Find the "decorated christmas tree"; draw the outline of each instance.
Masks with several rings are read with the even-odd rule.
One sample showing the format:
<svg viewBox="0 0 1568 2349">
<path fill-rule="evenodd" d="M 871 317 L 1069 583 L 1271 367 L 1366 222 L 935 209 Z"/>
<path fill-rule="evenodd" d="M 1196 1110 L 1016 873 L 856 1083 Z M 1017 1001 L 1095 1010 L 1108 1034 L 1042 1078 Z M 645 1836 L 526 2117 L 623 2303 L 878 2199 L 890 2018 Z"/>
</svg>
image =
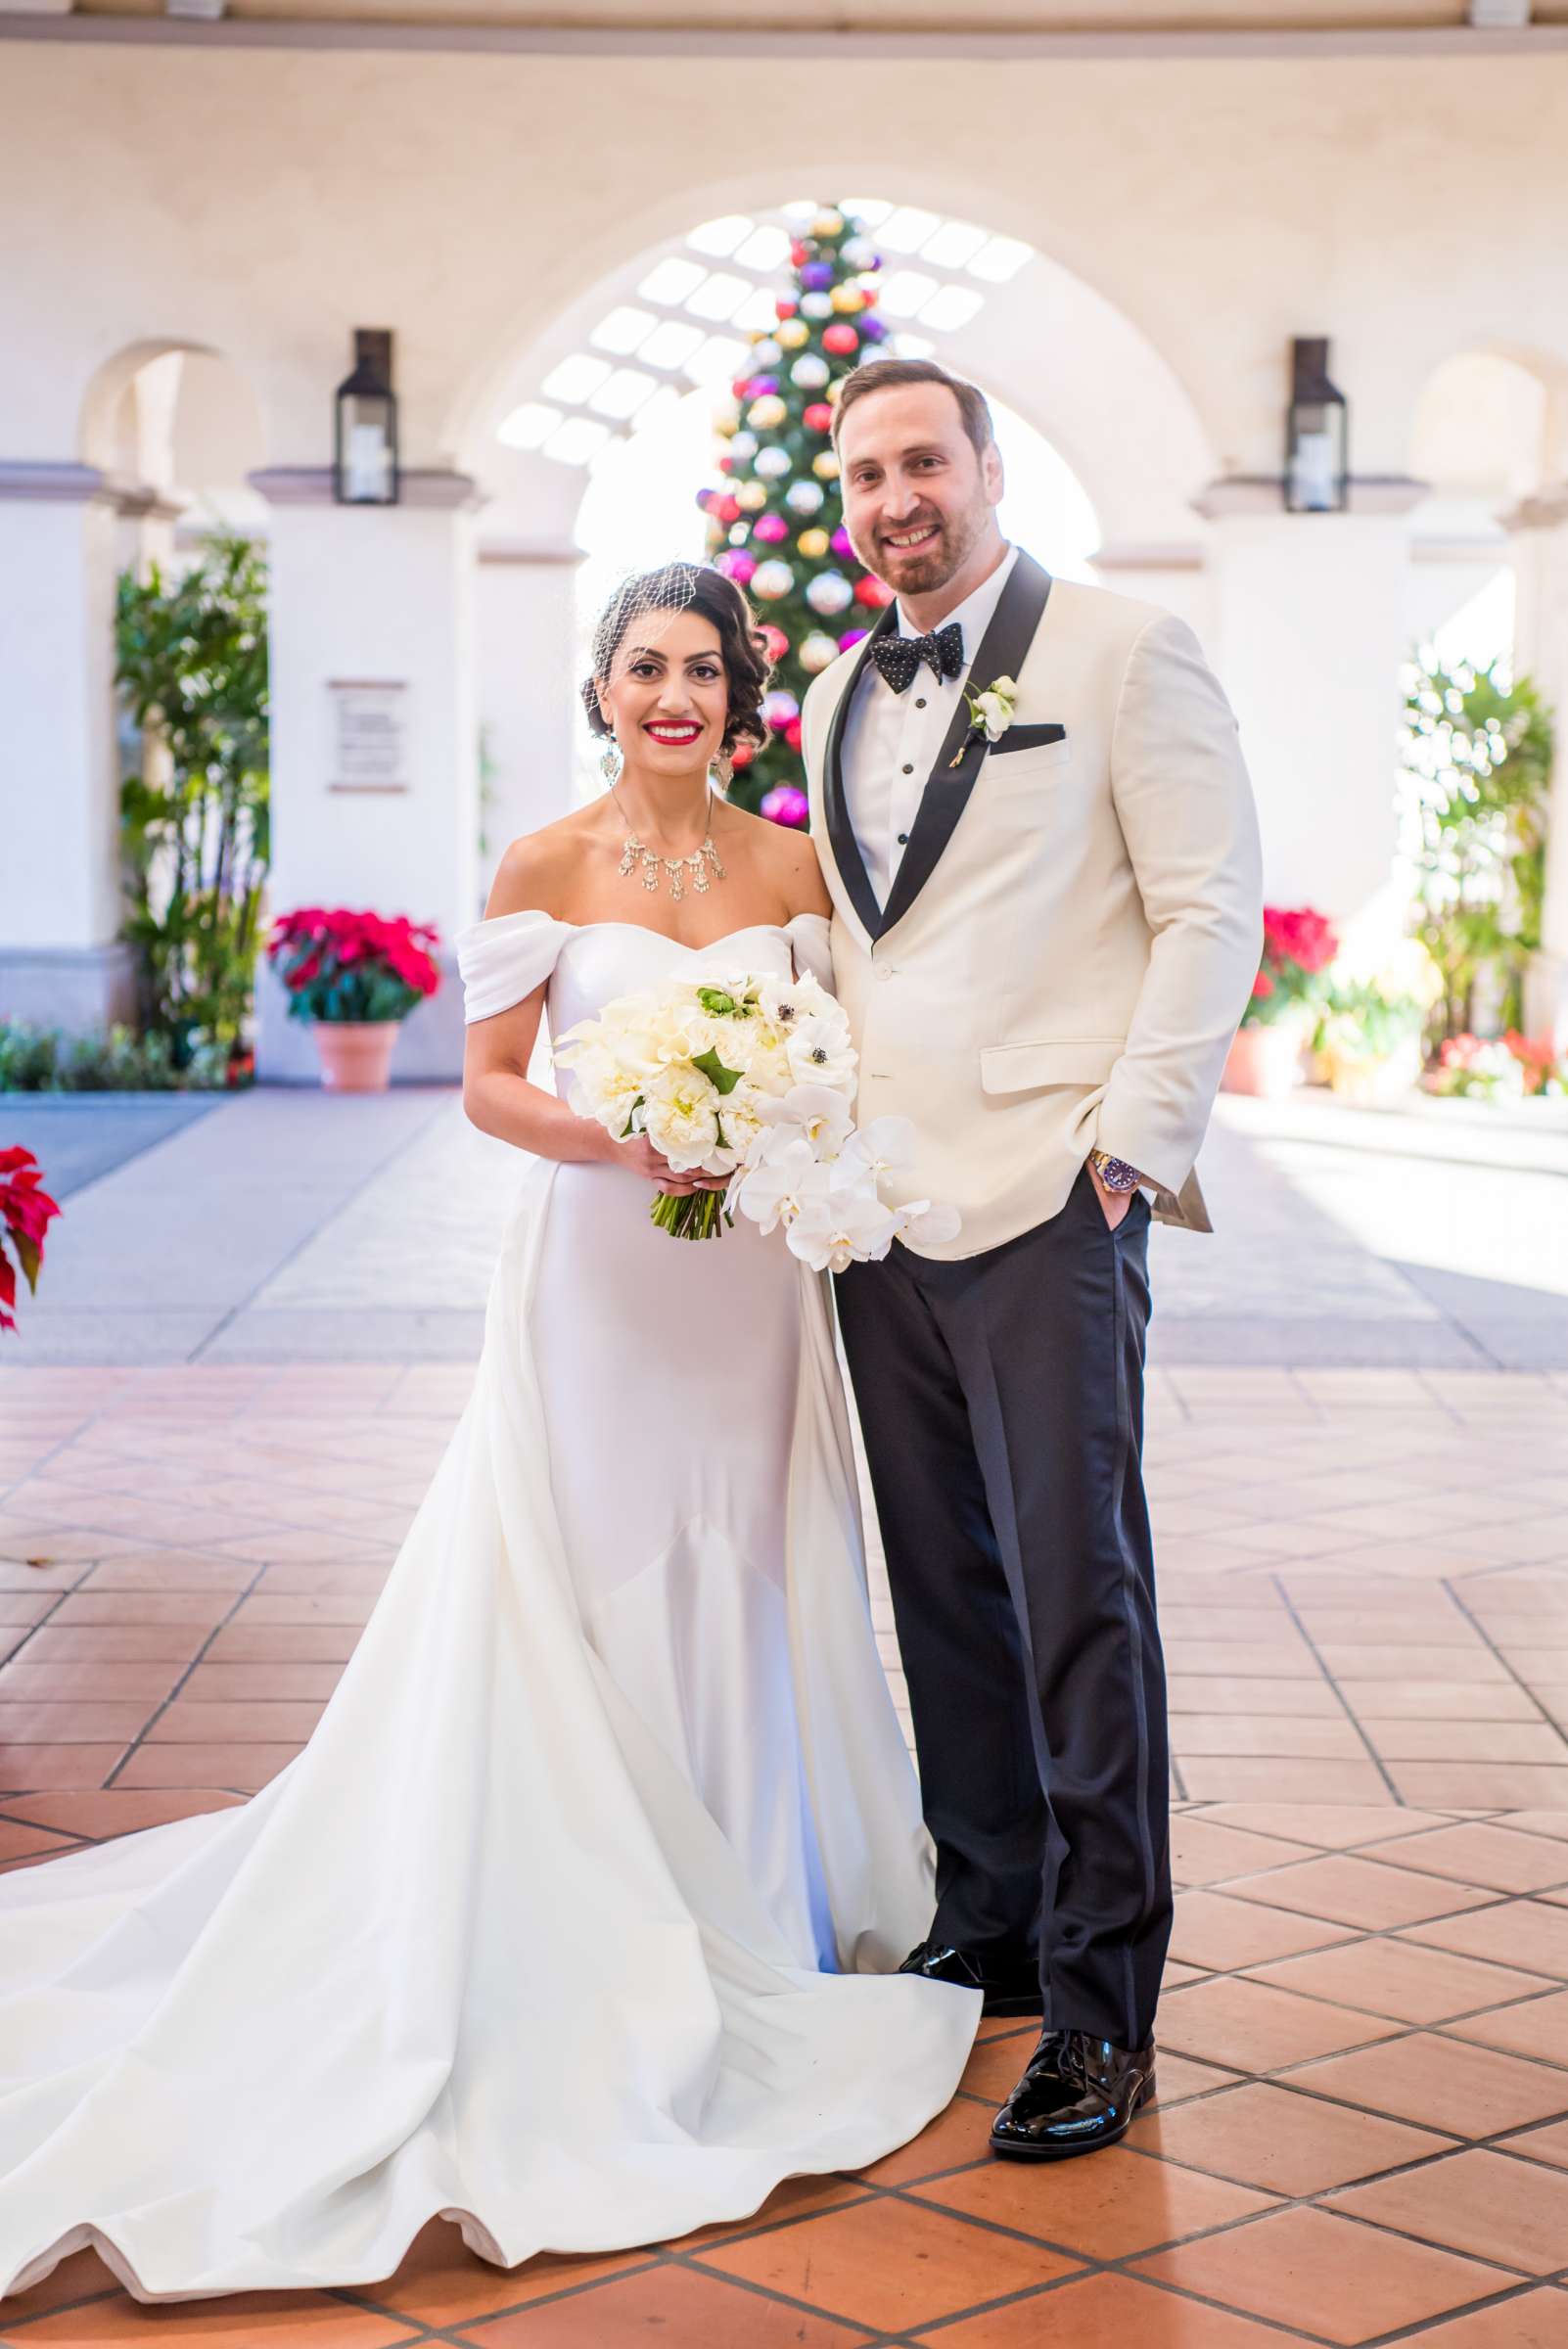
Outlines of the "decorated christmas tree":
<svg viewBox="0 0 1568 2349">
<path fill-rule="evenodd" d="M 733 384 L 734 404 L 720 417 L 722 484 L 699 494 L 710 520 L 710 558 L 749 592 L 761 614 L 775 671 L 765 710 L 771 735 L 761 749 L 737 748 L 732 799 L 782 823 L 804 825 L 807 817 L 800 767 L 800 704 L 811 679 L 864 633 L 892 593 L 854 559 L 843 523 L 838 462 L 829 438 L 841 381 L 886 338 L 875 308 L 879 256 L 855 220 L 835 207 L 816 213 L 792 246 L 793 285 L 777 299 L 775 328 L 753 334 L 747 372 Z"/>
</svg>

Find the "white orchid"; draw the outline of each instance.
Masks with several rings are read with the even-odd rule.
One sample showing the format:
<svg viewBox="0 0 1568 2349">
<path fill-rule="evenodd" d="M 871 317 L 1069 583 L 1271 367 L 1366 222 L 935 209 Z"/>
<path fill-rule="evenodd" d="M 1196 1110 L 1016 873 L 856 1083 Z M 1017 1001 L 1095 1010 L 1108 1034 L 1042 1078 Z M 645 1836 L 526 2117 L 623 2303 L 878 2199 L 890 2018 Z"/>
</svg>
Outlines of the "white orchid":
<svg viewBox="0 0 1568 2349">
<path fill-rule="evenodd" d="M 757 1103 L 758 1122 L 774 1135 L 798 1133 L 808 1141 L 816 1155 L 825 1159 L 836 1157 L 853 1133 L 853 1104 L 847 1095 L 826 1082 L 798 1083 L 779 1096 Z"/>
<path fill-rule="evenodd" d="M 904 1117 L 881 1116 L 850 1133 L 842 1148 L 839 1162 L 845 1181 L 853 1178 L 855 1169 L 863 1170 L 879 1181 L 886 1175 L 901 1173 L 913 1165 L 915 1154 L 915 1130 L 912 1121 Z"/>
<path fill-rule="evenodd" d="M 878 1198 L 872 1185 L 861 1185 L 808 1198 L 786 1229 L 786 1243 L 794 1254 L 815 1270 L 841 1272 L 853 1261 L 877 1261 L 887 1254 L 896 1230 L 896 1216 Z"/>
<path fill-rule="evenodd" d="M 803 1138 L 795 1137 L 773 1158 L 746 1172 L 736 1193 L 741 1211 L 758 1223 L 764 1236 L 780 1224 L 791 1227 L 808 1206 L 825 1201 L 828 1189 L 828 1169 L 817 1161 L 809 1144 Z"/>
<path fill-rule="evenodd" d="M 913 1240 L 919 1246 L 933 1247 L 945 1245 L 959 1234 L 961 1219 L 956 1208 L 947 1203 L 936 1204 L 920 1199 L 894 1211 L 897 1226 L 895 1237 Z"/>
</svg>

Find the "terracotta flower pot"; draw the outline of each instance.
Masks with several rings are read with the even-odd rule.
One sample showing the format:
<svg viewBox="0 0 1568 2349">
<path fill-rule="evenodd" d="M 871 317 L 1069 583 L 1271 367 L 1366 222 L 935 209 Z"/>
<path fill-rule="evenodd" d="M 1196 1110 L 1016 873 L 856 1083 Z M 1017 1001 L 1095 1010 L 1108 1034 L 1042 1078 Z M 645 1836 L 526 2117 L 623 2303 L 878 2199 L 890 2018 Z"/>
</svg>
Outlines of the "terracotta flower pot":
<svg viewBox="0 0 1568 2349">
<path fill-rule="evenodd" d="M 1294 1021 L 1283 1020 L 1268 1024 L 1244 1027 L 1238 1031 L 1227 1055 L 1221 1085 L 1223 1091 L 1268 1099 L 1282 1098 L 1298 1081 L 1304 1029 Z"/>
<path fill-rule="evenodd" d="M 311 1024 L 321 1064 L 323 1088 L 343 1092 L 369 1092 L 385 1090 L 389 1084 L 391 1061 L 400 1023 L 393 1021 L 368 1023 L 315 1021 Z"/>
</svg>

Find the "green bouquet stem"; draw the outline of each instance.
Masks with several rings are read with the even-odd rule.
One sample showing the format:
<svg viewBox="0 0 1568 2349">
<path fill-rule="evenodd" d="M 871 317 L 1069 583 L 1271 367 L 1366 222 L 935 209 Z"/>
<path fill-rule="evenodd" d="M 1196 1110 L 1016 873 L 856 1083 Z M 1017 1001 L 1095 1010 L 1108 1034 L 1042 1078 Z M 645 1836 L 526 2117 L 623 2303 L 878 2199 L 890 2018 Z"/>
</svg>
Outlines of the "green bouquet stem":
<svg viewBox="0 0 1568 2349">
<path fill-rule="evenodd" d="M 700 1190 L 683 1195 L 661 1193 L 656 1195 L 650 1207 L 650 1219 L 656 1225 L 678 1238 L 697 1240 L 722 1236 L 724 1219 L 722 1207 L 724 1193 L 717 1190 Z"/>
</svg>

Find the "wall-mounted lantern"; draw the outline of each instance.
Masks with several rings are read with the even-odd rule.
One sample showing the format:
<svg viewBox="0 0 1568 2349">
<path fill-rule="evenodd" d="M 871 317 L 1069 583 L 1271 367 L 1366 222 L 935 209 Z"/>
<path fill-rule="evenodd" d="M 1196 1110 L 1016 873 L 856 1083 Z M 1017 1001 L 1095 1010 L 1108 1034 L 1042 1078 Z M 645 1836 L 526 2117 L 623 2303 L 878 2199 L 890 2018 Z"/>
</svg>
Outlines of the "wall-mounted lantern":
<svg viewBox="0 0 1568 2349">
<path fill-rule="evenodd" d="M 337 502 L 383 505 L 398 503 L 399 484 L 396 400 L 392 389 L 392 336 L 390 330 L 355 330 L 353 372 L 339 387 L 335 397 L 334 495 Z"/>
<path fill-rule="evenodd" d="M 1292 391 L 1287 422 L 1286 460 L 1283 487 L 1285 509 L 1295 512 L 1342 512 L 1348 504 L 1348 405 L 1328 376 L 1328 339 L 1300 337 L 1292 342 Z"/>
</svg>

